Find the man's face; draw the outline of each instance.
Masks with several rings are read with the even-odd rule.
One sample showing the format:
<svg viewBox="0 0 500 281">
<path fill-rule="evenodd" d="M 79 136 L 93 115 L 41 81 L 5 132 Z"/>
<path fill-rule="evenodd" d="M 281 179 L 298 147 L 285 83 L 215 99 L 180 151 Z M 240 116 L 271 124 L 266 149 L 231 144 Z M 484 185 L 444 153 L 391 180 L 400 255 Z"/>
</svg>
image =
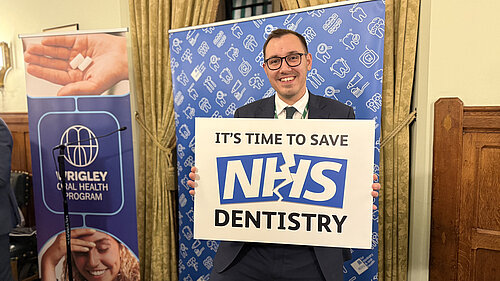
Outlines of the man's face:
<svg viewBox="0 0 500 281">
<path fill-rule="evenodd" d="M 289 104 L 293 104 L 301 98 L 305 92 L 306 86 L 307 71 L 311 70 L 312 62 L 312 57 L 310 53 L 302 56 L 300 65 L 293 67 L 288 66 L 285 60 L 283 59 L 281 67 L 277 70 L 270 70 L 264 62 L 263 66 L 272 87 L 275 89 L 280 98 Z M 287 34 L 281 37 L 270 39 L 266 48 L 266 59 L 273 57 L 284 57 L 291 54 L 301 53 L 305 53 L 306 51 L 299 38 L 292 34 Z"/>
</svg>

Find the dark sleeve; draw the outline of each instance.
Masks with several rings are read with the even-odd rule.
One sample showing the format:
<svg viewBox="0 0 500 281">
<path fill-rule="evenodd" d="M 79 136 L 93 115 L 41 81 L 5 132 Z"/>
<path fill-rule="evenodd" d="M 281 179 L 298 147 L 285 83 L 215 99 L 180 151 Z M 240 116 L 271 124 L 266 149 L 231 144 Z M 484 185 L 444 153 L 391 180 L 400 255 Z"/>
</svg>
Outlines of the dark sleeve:
<svg viewBox="0 0 500 281">
<path fill-rule="evenodd" d="M 342 253 L 344 262 L 345 262 L 352 259 L 352 257 L 351 250 L 347 248 L 343 248 L 345 249 L 342 249 Z"/>
<path fill-rule="evenodd" d="M 0 190 L 10 185 L 10 180 L 11 160 L 12 146 L 12 137 L 8 129 L 3 120 L 0 120 Z"/>
</svg>

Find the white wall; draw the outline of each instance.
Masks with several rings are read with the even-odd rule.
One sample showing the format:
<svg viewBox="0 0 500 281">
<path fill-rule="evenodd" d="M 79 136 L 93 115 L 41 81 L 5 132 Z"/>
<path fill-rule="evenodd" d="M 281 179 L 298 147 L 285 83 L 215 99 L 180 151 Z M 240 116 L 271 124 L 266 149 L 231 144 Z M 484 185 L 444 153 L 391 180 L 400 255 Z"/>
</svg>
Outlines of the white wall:
<svg viewBox="0 0 500 281">
<path fill-rule="evenodd" d="M 500 31 L 500 19 L 497 14 L 500 9 L 500 2 L 492 0 L 472 1 L 441 0 L 437 1 L 421 0 L 420 24 L 414 104 L 418 112 L 416 121 L 412 128 L 412 168 L 410 250 L 409 281 L 423 281 L 428 280 L 430 229 L 432 178 L 433 105 L 440 97 L 459 97 L 466 106 L 479 105 L 489 106 L 500 105 Z"/>
<path fill-rule="evenodd" d="M 128 15 L 128 0 L 93 0 L 77 1 L 73 0 L 15 1 L 0 1 L 0 42 L 5 41 L 10 45 L 13 62 L 13 68 L 8 72 L 4 89 L 0 90 L 0 112 L 27 112 L 22 43 L 18 36 L 20 34 L 31 34 L 40 33 L 42 29 L 52 27 L 75 23 L 79 24 L 80 30 L 109 29 L 123 27 L 128 27 L 129 22 Z"/>
</svg>

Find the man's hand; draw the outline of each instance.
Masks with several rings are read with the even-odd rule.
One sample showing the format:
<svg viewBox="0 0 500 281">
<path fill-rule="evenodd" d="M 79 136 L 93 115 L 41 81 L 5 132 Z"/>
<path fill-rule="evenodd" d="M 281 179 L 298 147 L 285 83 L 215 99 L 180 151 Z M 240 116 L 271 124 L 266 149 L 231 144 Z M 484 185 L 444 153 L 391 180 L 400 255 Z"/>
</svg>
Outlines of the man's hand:
<svg viewBox="0 0 500 281">
<path fill-rule="evenodd" d="M 196 182 L 195 181 L 196 179 L 200 179 L 199 178 L 196 173 L 197 171 L 196 167 L 194 165 L 191 169 L 191 171 L 189 174 L 189 178 L 192 180 L 188 180 L 187 184 L 193 189 L 189 190 L 189 193 L 194 196 L 195 194 L 195 189 L 197 186 Z"/>
<path fill-rule="evenodd" d="M 374 183 L 372 185 L 372 189 L 371 194 L 373 198 L 377 198 L 379 195 L 379 191 L 381 188 L 380 182 L 379 184 L 378 181 L 378 176 L 375 174 L 373 174 L 373 179 Z M 375 205 L 373 205 L 373 210 L 377 210 L 377 206 Z"/>
</svg>

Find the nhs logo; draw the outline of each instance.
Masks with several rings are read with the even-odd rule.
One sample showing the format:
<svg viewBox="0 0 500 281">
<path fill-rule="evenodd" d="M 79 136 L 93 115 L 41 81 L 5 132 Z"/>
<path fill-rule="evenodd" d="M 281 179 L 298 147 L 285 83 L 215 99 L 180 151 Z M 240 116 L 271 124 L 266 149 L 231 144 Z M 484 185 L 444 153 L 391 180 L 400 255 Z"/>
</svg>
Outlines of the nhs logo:
<svg viewBox="0 0 500 281">
<path fill-rule="evenodd" d="M 282 153 L 269 153 L 265 154 L 224 157 L 217 157 L 217 174 L 219 189 L 220 204 L 278 201 L 292 202 L 306 204 L 342 208 L 343 204 L 346 176 L 347 159 L 340 159 L 294 154 L 294 163 L 286 163 Z"/>
</svg>

